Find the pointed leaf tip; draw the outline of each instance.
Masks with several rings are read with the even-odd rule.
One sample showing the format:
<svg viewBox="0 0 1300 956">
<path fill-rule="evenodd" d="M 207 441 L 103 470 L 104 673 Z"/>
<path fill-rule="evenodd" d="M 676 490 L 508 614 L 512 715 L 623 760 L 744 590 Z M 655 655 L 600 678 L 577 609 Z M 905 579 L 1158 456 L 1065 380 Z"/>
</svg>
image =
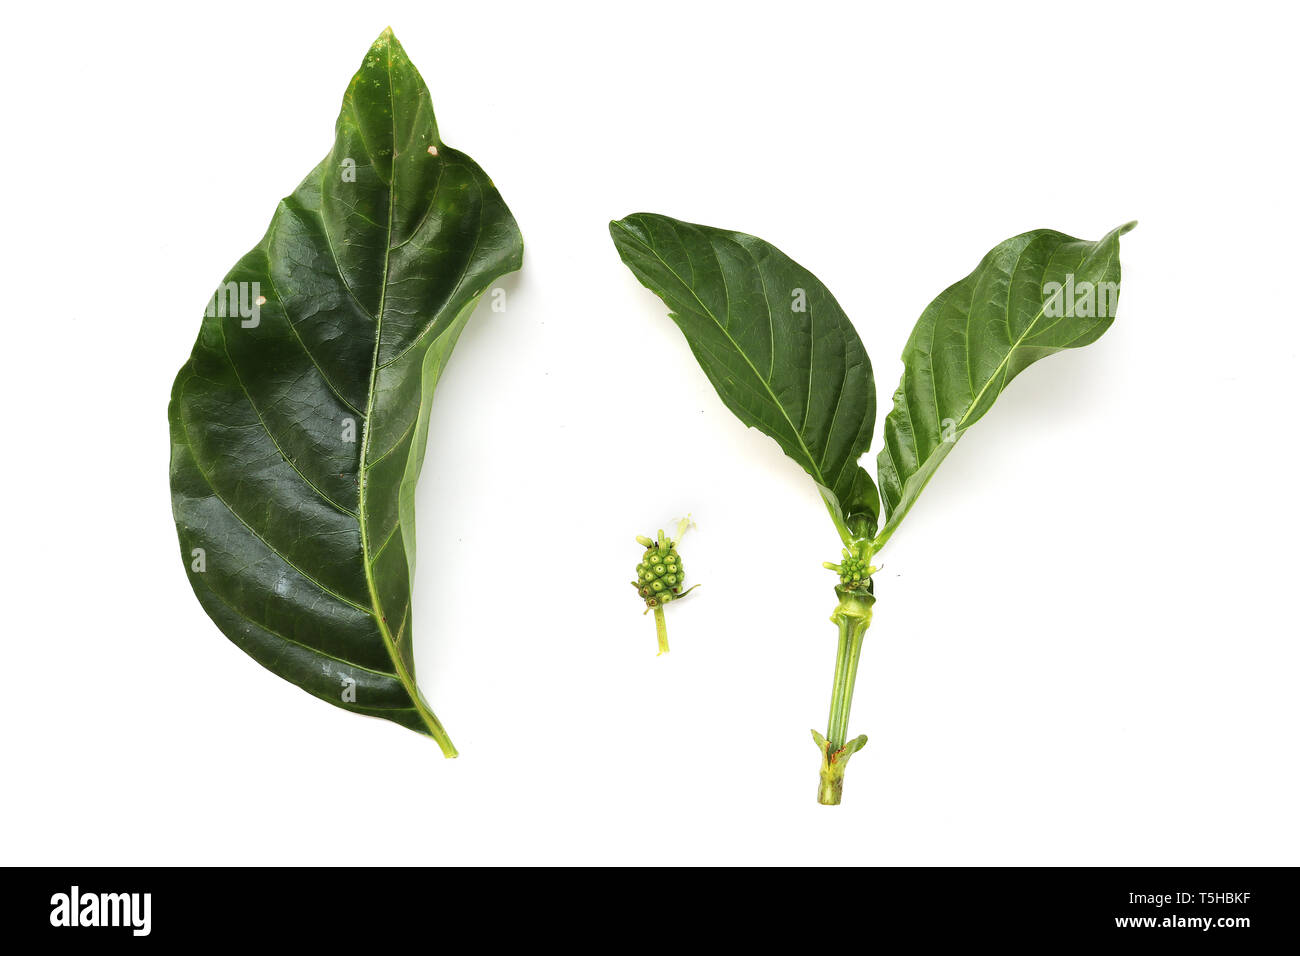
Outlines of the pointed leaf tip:
<svg viewBox="0 0 1300 956">
<path fill-rule="evenodd" d="M 609 221 L 609 230 L 612 238 L 618 243 L 620 233 L 625 233 L 635 235 L 628 222 L 630 215 L 621 219 L 617 219 Z"/>
<path fill-rule="evenodd" d="M 390 25 L 383 30 L 372 45 L 372 49 L 387 49 L 405 57 L 405 51 Z"/>
</svg>

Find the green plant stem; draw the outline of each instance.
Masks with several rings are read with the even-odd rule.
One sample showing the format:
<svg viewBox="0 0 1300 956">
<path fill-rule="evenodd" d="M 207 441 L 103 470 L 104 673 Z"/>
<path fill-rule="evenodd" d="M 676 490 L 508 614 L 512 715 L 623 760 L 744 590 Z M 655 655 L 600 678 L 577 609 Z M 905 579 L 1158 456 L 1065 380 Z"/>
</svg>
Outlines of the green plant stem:
<svg viewBox="0 0 1300 956">
<path fill-rule="evenodd" d="M 836 588 L 841 599 L 831 618 L 838 628 L 837 656 L 826 736 L 819 744 L 824 751 L 818 798 L 819 803 L 832 806 L 840 803 L 844 773 L 849 757 L 866 743 L 865 736 L 848 741 L 848 725 L 858 665 L 864 638 L 871 621 L 874 597 L 865 590 Z"/>
<path fill-rule="evenodd" d="M 847 730 L 861 648 L 868 625 L 867 621 L 857 618 L 840 617 L 837 622 L 839 633 L 835 676 L 832 692 L 827 736 L 832 752 L 842 749 L 847 740 Z"/>
<path fill-rule="evenodd" d="M 653 610 L 655 620 L 658 643 L 658 654 L 661 655 L 669 652 L 669 648 L 667 636 L 666 621 L 662 606 L 657 606 Z"/>
</svg>

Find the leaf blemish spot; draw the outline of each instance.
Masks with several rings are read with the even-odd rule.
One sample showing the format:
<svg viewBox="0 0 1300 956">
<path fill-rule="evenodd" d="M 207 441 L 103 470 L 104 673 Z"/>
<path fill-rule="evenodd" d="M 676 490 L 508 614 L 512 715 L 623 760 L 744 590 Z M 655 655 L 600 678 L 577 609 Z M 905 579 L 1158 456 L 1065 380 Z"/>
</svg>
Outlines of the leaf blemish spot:
<svg viewBox="0 0 1300 956">
<path fill-rule="evenodd" d="M 436 146 L 430 145 L 428 148 L 428 153 L 432 156 L 438 156 L 438 151 Z"/>
</svg>

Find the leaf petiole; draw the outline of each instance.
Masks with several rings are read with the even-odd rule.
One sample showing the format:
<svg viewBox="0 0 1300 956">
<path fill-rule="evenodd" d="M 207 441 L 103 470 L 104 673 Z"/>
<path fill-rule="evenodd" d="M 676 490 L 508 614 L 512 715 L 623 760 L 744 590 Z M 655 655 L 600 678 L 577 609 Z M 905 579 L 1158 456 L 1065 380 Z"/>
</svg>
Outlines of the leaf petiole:
<svg viewBox="0 0 1300 956">
<path fill-rule="evenodd" d="M 829 497 L 824 489 L 819 486 L 819 490 L 824 504 L 830 516 L 845 547 L 851 549 L 855 548 L 857 541 L 843 519 L 839 505 Z"/>
</svg>

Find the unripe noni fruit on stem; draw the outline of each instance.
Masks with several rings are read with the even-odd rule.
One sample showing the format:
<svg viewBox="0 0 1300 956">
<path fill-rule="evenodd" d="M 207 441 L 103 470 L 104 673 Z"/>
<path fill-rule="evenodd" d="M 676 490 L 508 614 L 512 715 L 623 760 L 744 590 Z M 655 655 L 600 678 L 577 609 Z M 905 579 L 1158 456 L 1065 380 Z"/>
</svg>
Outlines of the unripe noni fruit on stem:
<svg viewBox="0 0 1300 956">
<path fill-rule="evenodd" d="M 841 552 L 843 556 L 840 564 L 826 562 L 823 566 L 838 573 L 842 587 L 853 590 L 863 589 L 868 591 L 872 590 L 872 575 L 880 569 L 871 565 L 869 560 L 845 549 Z"/>
<path fill-rule="evenodd" d="M 676 538 L 666 538 L 662 529 L 658 533 L 657 540 L 641 535 L 636 539 L 645 549 L 636 569 L 636 580 L 631 582 L 640 597 L 645 601 L 647 612 L 654 611 L 660 654 L 667 652 L 668 648 L 663 608 L 667 604 L 683 597 L 695 588 L 684 589 L 685 573 L 677 545 L 689 524 L 689 519 L 685 519 L 679 523 Z"/>
</svg>

